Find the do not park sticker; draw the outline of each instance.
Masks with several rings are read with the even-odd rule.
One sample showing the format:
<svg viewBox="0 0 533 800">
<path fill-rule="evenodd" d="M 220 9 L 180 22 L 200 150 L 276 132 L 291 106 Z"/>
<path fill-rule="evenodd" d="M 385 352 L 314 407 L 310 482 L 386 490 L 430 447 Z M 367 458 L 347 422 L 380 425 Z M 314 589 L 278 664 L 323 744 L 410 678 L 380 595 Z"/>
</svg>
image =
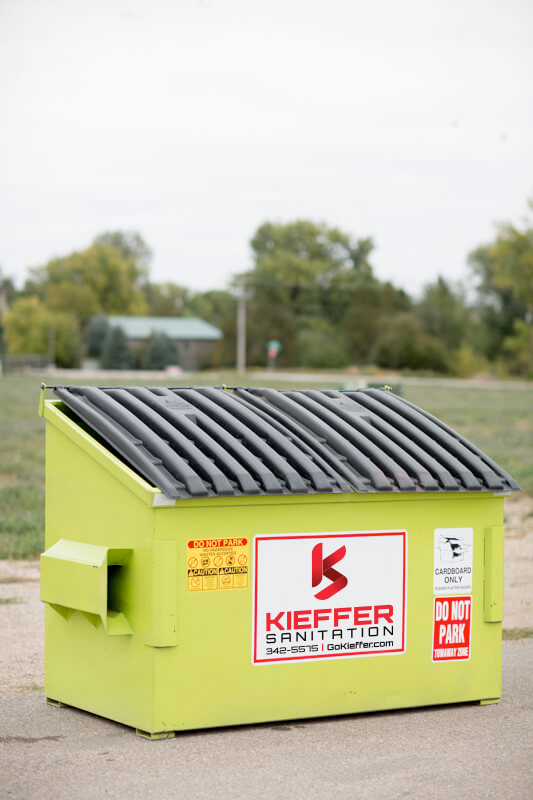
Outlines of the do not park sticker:
<svg viewBox="0 0 533 800">
<path fill-rule="evenodd" d="M 240 537 L 230 538 L 193 539 L 187 542 L 187 583 L 189 592 L 221 591 L 239 589 L 244 589 L 248 587 L 248 539 Z"/>
<path fill-rule="evenodd" d="M 472 608 L 472 596 L 458 596 L 454 597 L 434 597 L 434 621 L 432 661 L 442 661 L 468 660 L 470 656 L 470 643 Z"/>
</svg>

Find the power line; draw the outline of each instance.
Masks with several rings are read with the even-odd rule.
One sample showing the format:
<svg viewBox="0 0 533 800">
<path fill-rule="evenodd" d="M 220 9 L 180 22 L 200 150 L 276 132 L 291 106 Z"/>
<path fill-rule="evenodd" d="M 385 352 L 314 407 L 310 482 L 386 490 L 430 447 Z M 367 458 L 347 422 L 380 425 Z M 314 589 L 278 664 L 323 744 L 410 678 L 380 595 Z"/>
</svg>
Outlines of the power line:
<svg viewBox="0 0 533 800">
<path fill-rule="evenodd" d="M 280 279 L 260 278 L 244 278 L 246 285 L 251 287 L 264 285 L 269 286 L 308 289 L 323 290 L 327 291 L 336 289 L 343 290 L 357 291 L 374 288 L 379 289 L 385 286 L 389 286 L 400 293 L 405 290 L 395 288 L 388 282 L 382 283 L 377 281 L 371 284 L 365 283 L 353 286 L 353 284 L 332 282 L 328 284 L 317 282 L 288 281 Z"/>
</svg>

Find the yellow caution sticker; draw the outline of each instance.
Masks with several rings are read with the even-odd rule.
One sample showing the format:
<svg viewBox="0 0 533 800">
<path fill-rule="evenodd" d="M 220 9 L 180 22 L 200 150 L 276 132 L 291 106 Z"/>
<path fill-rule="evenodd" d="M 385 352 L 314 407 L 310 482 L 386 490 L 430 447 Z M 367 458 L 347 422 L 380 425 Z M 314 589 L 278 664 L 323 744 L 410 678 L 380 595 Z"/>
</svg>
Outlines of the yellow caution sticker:
<svg viewBox="0 0 533 800">
<path fill-rule="evenodd" d="M 243 589 L 248 588 L 249 559 L 248 539 L 241 537 L 233 538 L 193 539 L 187 542 L 187 583 L 189 592 L 216 591 Z"/>
</svg>

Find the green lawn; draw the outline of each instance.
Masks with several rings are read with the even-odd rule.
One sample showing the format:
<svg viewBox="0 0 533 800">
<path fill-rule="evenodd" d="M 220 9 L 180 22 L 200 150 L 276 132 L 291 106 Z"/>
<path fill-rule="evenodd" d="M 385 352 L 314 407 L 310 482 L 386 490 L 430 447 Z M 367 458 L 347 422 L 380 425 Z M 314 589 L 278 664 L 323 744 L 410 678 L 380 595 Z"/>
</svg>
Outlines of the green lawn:
<svg viewBox="0 0 533 800">
<path fill-rule="evenodd" d="M 37 414 L 40 381 L 38 377 L 18 375 L 0 376 L 0 557 L 24 558 L 36 555 L 44 548 L 44 422 Z M 452 388 L 443 386 L 405 386 L 403 396 L 442 419 L 477 445 L 512 474 L 524 489 L 533 494 L 533 389 Z M 235 372 L 203 373 L 187 377 L 187 384 L 236 385 Z M 261 384 L 287 389 L 287 382 L 265 381 Z M 176 385 L 178 379 L 174 378 L 167 385 Z M 44 380 L 53 384 L 53 375 Z M 328 385 L 320 383 L 322 389 Z"/>
</svg>

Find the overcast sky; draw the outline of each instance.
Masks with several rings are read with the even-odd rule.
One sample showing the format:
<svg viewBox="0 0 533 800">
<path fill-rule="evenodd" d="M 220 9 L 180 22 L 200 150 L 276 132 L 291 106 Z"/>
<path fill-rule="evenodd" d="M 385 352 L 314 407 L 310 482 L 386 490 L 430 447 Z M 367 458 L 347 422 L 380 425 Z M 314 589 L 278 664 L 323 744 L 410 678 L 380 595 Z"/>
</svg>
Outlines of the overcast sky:
<svg viewBox="0 0 533 800">
<path fill-rule="evenodd" d="M 466 277 L 466 253 L 493 235 L 496 220 L 521 221 L 533 191 L 533 50 L 531 46 L 533 3 L 528 0 L 203 0 L 0 0 L 0 266 L 20 284 L 27 268 L 87 246 L 96 234 L 109 229 L 138 229 L 153 249 L 152 280 L 177 282 L 198 289 L 224 287 L 231 275 L 251 266 L 248 241 L 261 222 L 307 218 L 338 226 L 357 237 L 373 236 L 377 248 L 372 259 L 378 276 L 415 291 L 441 273 L 454 280 Z"/>
</svg>

